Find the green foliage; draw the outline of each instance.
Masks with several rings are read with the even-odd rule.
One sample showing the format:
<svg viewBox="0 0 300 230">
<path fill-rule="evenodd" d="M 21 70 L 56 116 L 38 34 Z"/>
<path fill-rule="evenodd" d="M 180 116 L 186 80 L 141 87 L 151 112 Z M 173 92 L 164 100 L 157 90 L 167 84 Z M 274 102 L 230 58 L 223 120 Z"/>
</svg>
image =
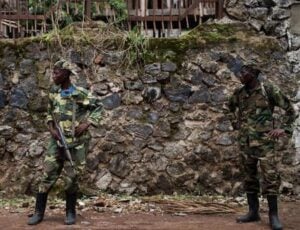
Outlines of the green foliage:
<svg viewBox="0 0 300 230">
<path fill-rule="evenodd" d="M 140 32 L 137 28 L 135 28 L 127 33 L 126 41 L 126 45 L 128 48 L 124 51 L 127 51 L 125 54 L 130 65 L 134 64 L 135 63 L 139 64 L 143 64 L 146 54 L 147 56 L 148 39 L 142 34 Z"/>
<path fill-rule="evenodd" d="M 73 22 L 77 21 L 81 21 L 83 20 L 83 16 L 84 8 L 83 4 L 78 4 L 76 9 L 75 10 L 74 5 L 70 5 L 68 11 L 66 4 L 62 4 L 61 7 L 53 12 L 54 20 L 57 25 L 55 25 L 59 28 L 63 28 Z M 50 11 L 51 7 L 55 6 L 59 2 L 56 0 L 29 0 L 29 10 L 31 14 L 47 14 L 50 18 Z"/>
<path fill-rule="evenodd" d="M 227 42 L 231 42 L 235 41 L 235 31 L 234 27 L 226 24 L 212 24 L 208 25 L 201 25 L 195 28 L 181 38 L 200 41 L 201 39 L 206 43 L 211 43 L 209 44 Z"/>
<path fill-rule="evenodd" d="M 25 197 L 19 196 L 21 197 L 7 198 L 3 198 L 1 195 L 0 204 L 0 208 L 4 208 L 8 209 L 9 208 L 17 208 L 22 207 L 24 203 L 29 203 L 31 199 L 32 198 Z"/>
<path fill-rule="evenodd" d="M 47 13 L 50 8 L 50 6 L 57 3 L 57 1 L 53 0 L 29 0 L 29 11 L 34 14 L 42 14 Z"/>
<path fill-rule="evenodd" d="M 77 3 L 70 3 L 67 8 L 67 5 L 65 1 L 51 0 L 29 0 L 28 5 L 29 10 L 31 14 L 45 14 L 49 16 L 47 22 L 52 21 L 52 27 L 55 28 L 61 29 L 74 22 L 83 21 L 84 19 L 84 6 L 83 1 L 77 1 Z M 122 27 L 126 25 L 125 23 L 128 16 L 127 12 L 127 8 L 126 1 L 122 0 L 107 0 L 113 10 L 115 11 L 116 15 L 115 20 L 114 18 L 114 23 Z M 33 20 L 30 20 L 26 23 L 29 23 L 29 28 L 35 25 Z M 55 10 L 50 14 L 52 7 L 56 7 L 59 2 L 61 3 L 58 8 L 54 8 Z M 93 4 L 92 10 L 94 14 L 96 11 L 95 4 Z M 24 27 L 26 26 L 24 21 Z"/>
<path fill-rule="evenodd" d="M 116 19 L 116 23 L 119 24 L 123 22 L 127 19 L 128 15 L 127 8 L 126 4 L 124 0 L 109 0 L 109 3 L 113 10 L 114 9 L 115 11 L 117 16 Z"/>
</svg>

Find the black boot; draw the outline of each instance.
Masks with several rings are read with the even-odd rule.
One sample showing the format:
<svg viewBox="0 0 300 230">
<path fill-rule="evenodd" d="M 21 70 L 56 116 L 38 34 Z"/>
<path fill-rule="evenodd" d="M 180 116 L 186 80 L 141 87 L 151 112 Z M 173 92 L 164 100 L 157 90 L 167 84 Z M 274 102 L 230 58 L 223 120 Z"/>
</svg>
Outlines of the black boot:
<svg viewBox="0 0 300 230">
<path fill-rule="evenodd" d="M 36 197 L 35 212 L 33 216 L 29 218 L 28 225 L 35 225 L 41 222 L 43 219 L 46 206 L 48 193 L 38 193 Z"/>
<path fill-rule="evenodd" d="M 278 217 L 277 199 L 277 196 L 275 195 L 267 195 L 267 197 L 269 208 L 269 219 L 271 227 L 272 230 L 282 230 L 283 228 Z"/>
<path fill-rule="evenodd" d="M 249 210 L 247 214 L 243 216 L 237 218 L 236 221 L 239 223 L 244 223 L 258 221 L 260 220 L 260 217 L 258 212 L 259 210 L 259 202 L 257 193 L 247 193 L 247 199 L 249 207 Z"/>
<path fill-rule="evenodd" d="M 76 207 L 77 194 L 75 193 L 66 193 L 66 215 L 65 224 L 67 225 L 71 225 L 75 224 L 76 220 L 76 214 L 75 205 Z"/>
</svg>

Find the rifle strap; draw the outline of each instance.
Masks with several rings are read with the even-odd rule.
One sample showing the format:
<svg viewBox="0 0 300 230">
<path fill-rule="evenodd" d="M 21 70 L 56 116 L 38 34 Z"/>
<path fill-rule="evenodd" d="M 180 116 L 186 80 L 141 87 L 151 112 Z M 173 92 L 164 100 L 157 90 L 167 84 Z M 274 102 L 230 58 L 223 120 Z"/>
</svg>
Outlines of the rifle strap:
<svg viewBox="0 0 300 230">
<path fill-rule="evenodd" d="M 263 96 L 266 98 L 268 103 L 269 103 L 269 99 L 267 93 L 263 82 L 261 80 L 260 85 L 262 92 Z"/>
<path fill-rule="evenodd" d="M 74 97 L 72 100 L 72 142 L 74 142 L 75 134 L 75 129 L 76 113 L 76 103 Z"/>
<path fill-rule="evenodd" d="M 263 96 L 264 96 L 268 104 L 269 108 L 271 108 L 271 102 L 268 94 L 265 87 L 263 82 L 261 80 L 260 84 Z M 276 128 L 275 121 L 273 117 L 273 128 Z"/>
<path fill-rule="evenodd" d="M 242 91 L 244 87 L 243 87 L 241 88 L 240 88 L 238 93 L 237 96 L 238 111 L 238 123 L 240 129 L 242 116 L 242 111 L 240 103 L 240 94 Z"/>
</svg>

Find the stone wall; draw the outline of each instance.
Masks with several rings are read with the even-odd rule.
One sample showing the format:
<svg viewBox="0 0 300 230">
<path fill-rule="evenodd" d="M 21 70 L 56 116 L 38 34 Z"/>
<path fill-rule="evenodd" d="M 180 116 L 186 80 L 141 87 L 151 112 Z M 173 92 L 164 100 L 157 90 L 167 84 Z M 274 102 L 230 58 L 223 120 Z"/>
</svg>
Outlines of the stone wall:
<svg viewBox="0 0 300 230">
<path fill-rule="evenodd" d="M 240 0 L 228 0 L 224 2 L 224 6 L 226 9 L 227 16 L 234 19 L 248 23 L 259 32 L 265 33 L 265 34 L 276 37 L 281 40 L 283 46 L 287 49 L 298 49 L 300 45 L 299 38 L 295 37 L 293 27 L 294 29 L 297 23 L 297 12 L 299 1 L 295 0 L 248 0 L 244 1 Z"/>
<path fill-rule="evenodd" d="M 299 73 L 299 61 L 300 57 L 299 53 L 300 43 L 299 18 L 300 8 L 300 0 L 236 0 L 228 0 L 223 3 L 228 17 L 235 20 L 241 21 L 250 25 L 259 33 L 275 37 L 281 42 L 281 45 L 287 52 L 291 66 L 293 69 L 293 73 Z"/>
<path fill-rule="evenodd" d="M 82 73 L 72 79 L 76 84 L 90 89 L 103 100 L 105 111 L 100 128 L 91 130 L 93 137 L 87 159 L 87 171 L 82 180 L 82 191 L 87 194 L 93 194 L 100 191 L 127 193 L 150 194 L 179 192 L 184 193 L 238 195 L 242 190 L 241 182 L 244 177 L 240 170 L 239 151 L 237 145 L 235 132 L 225 114 L 227 98 L 239 84 L 233 73 L 240 68 L 245 60 L 255 62 L 264 70 L 264 75 L 281 86 L 283 91 L 291 97 L 295 97 L 297 88 L 293 70 L 287 63 L 286 51 L 282 49 L 275 38 L 259 35 L 246 26 L 233 24 L 223 26 L 207 25 L 205 31 L 197 28 L 185 38 L 165 40 L 163 46 L 155 40 L 152 41 L 151 54 L 164 54 L 162 61 L 147 64 L 141 69 L 120 67 L 123 57 L 121 53 L 111 49 L 104 52 L 89 45 L 84 45 L 70 48 L 67 43 L 60 50 L 57 43 L 35 42 L 6 43 L 0 44 L 1 65 L 0 80 L 0 176 L 0 192 L 9 195 L 34 192 L 42 171 L 44 158 L 49 135 L 44 124 L 48 90 L 51 83 L 50 78 L 53 63 L 61 55 L 82 66 Z M 295 176 L 297 168 L 294 164 L 295 151 L 283 139 L 277 147 L 278 153 L 282 158 L 280 162 L 283 175 L 282 193 L 299 193 L 299 177 Z M 57 188 L 61 187 L 62 183 L 59 179 Z M 186 47 L 184 53 L 180 47 Z"/>
</svg>

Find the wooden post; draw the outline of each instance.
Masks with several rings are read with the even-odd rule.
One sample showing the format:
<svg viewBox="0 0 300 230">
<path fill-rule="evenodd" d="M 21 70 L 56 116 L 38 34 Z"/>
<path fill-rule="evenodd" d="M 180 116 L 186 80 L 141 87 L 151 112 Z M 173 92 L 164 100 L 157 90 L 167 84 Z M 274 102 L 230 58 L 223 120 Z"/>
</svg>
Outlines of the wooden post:
<svg viewBox="0 0 300 230">
<path fill-rule="evenodd" d="M 85 0 L 85 16 L 90 19 L 92 18 L 92 1 L 90 0 Z"/>
<path fill-rule="evenodd" d="M 179 2 L 178 20 L 178 23 L 179 33 L 181 33 L 181 16 L 180 18 L 181 14 L 181 0 Z"/>
<path fill-rule="evenodd" d="M 203 4 L 200 0 L 199 5 L 199 24 L 202 24 L 203 10 Z"/>
<path fill-rule="evenodd" d="M 139 15 L 141 16 L 141 26 L 140 30 L 141 32 L 144 28 L 145 12 L 145 0 L 140 0 L 140 6 L 139 13 L 140 11 Z"/>
<path fill-rule="evenodd" d="M 74 3 L 75 7 L 75 14 L 78 14 L 79 9 L 78 11 L 78 9 L 77 0 L 75 0 L 75 5 Z"/>
<path fill-rule="evenodd" d="M 43 30 L 45 34 L 47 32 L 46 19 L 46 12 L 45 8 L 46 10 L 46 5 L 45 1 L 43 1 L 44 13 L 43 11 L 44 15 L 44 18 L 42 23 L 43 23 L 42 27 L 43 25 Z"/>
<path fill-rule="evenodd" d="M 223 17 L 223 7 L 224 1 L 222 0 L 217 0 L 216 3 L 216 16 L 219 20 L 220 19 Z"/>
<path fill-rule="evenodd" d="M 161 17 L 162 15 L 161 21 L 161 25 L 162 29 L 161 30 L 162 32 L 161 33 L 161 37 L 164 37 L 162 35 L 166 34 L 165 33 L 164 22 L 164 8 L 165 6 L 162 2 Z"/>
<path fill-rule="evenodd" d="M 135 16 L 138 16 L 138 3 L 139 5 L 138 1 L 139 0 L 135 0 Z M 139 23 L 137 20 L 136 23 L 137 28 Z"/>
<path fill-rule="evenodd" d="M 70 13 L 70 2 L 67 0 L 66 3 L 66 9 L 68 16 Z"/>
<path fill-rule="evenodd" d="M 145 0 L 145 7 L 144 18 L 145 34 L 148 35 L 147 18 L 146 20 L 146 18 L 148 14 L 147 11 L 148 13 L 148 0 Z"/>
<path fill-rule="evenodd" d="M 185 21 L 186 19 L 186 25 L 188 29 L 189 27 L 189 22 L 188 15 L 190 14 L 186 14 Z M 185 0 L 185 4 L 186 12 L 189 8 L 189 6 L 186 2 Z"/>
<path fill-rule="evenodd" d="M 174 3 L 173 1 L 175 0 L 171 0 L 170 9 L 169 19 L 168 24 L 168 28 L 167 37 L 169 37 L 172 29 L 173 14 L 173 13 L 172 11 Z"/>
<path fill-rule="evenodd" d="M 155 37 L 157 33 L 156 30 L 156 19 L 155 21 L 156 17 L 156 10 L 158 7 L 158 0 L 153 0 L 153 24 L 154 34 L 155 36 L 153 37 Z"/>
<path fill-rule="evenodd" d="M 34 35 L 37 35 L 37 20 L 35 17 L 34 22 Z M 36 15 L 36 7 L 35 5 L 35 10 L 34 15 Z"/>
<path fill-rule="evenodd" d="M 17 23 L 18 25 L 17 24 L 18 28 L 18 33 L 21 33 L 21 26 L 19 18 L 20 13 L 21 14 L 19 2 L 16 2 L 17 13 L 18 17 Z"/>
<path fill-rule="evenodd" d="M 132 8 L 132 0 L 127 0 L 127 5 L 128 19 L 127 18 L 128 22 L 128 29 L 131 30 L 131 17 L 130 13 L 132 12 L 130 12 Z"/>
</svg>

